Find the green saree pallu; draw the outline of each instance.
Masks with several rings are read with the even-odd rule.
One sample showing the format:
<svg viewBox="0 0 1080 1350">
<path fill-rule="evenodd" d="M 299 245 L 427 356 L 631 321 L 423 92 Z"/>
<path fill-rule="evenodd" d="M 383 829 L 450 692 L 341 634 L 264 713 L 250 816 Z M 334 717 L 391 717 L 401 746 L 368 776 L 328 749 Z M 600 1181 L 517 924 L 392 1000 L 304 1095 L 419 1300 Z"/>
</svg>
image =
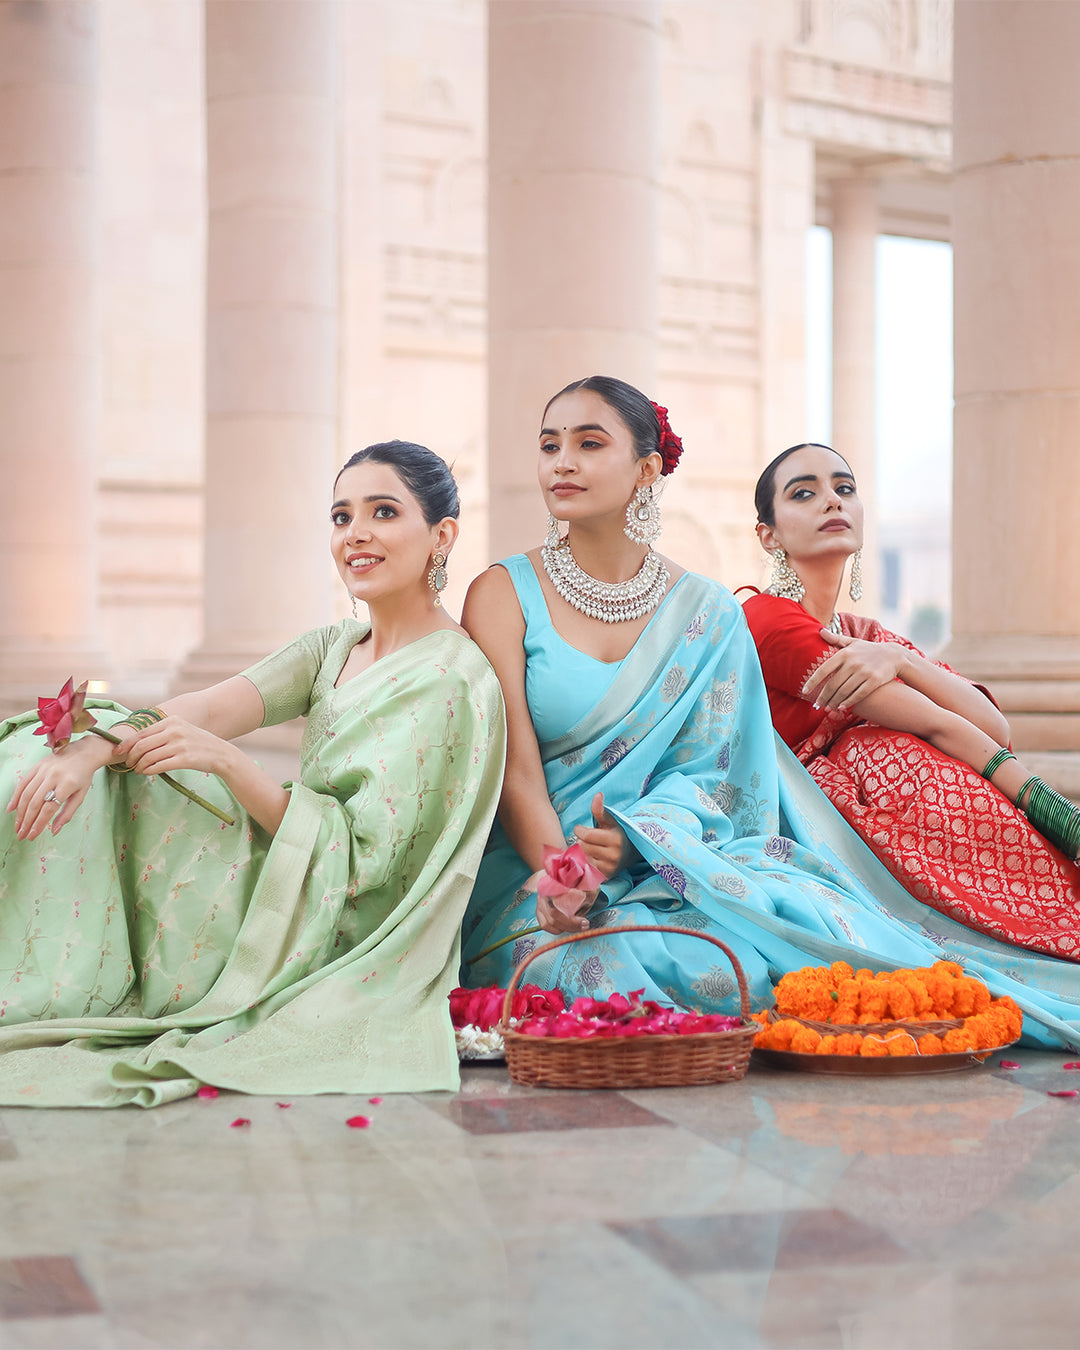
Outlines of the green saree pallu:
<svg viewBox="0 0 1080 1350">
<path fill-rule="evenodd" d="M 391 1092 L 457 1088 L 459 1071 L 446 998 L 456 979 L 460 924 L 499 796 L 506 747 L 501 693 L 489 664 L 471 641 L 447 630 L 429 634 L 335 689 L 334 682 L 367 625 L 347 621 L 305 635 L 245 673 L 264 698 L 266 726 L 306 714 L 299 782 L 289 784 L 286 816 L 272 838 L 248 817 L 218 778 L 190 771 L 175 776 L 236 818 L 231 828 L 153 778 L 99 772 L 73 819 L 58 834 L 20 843 L 14 836 L 14 815 L 0 817 L 0 1103 L 33 1105 L 150 1106 L 193 1094 L 203 1082 L 251 1093 Z M 29 713 L 0 724 L 0 790 L 8 800 L 17 779 L 46 752 Z M 125 714 L 116 704 L 99 703 L 99 724 L 106 728 Z"/>
</svg>

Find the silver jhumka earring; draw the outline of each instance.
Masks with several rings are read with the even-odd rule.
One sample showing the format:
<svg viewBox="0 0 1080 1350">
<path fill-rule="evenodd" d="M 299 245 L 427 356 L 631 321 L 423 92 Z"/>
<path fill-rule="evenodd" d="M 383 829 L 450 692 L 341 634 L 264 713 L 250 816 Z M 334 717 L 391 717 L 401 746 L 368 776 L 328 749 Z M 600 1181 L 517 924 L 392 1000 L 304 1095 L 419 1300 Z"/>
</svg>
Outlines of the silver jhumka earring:
<svg viewBox="0 0 1080 1350">
<path fill-rule="evenodd" d="M 626 524 L 623 529 L 626 537 L 636 543 L 651 545 L 661 532 L 662 524 L 660 508 L 651 485 L 642 485 L 637 488 L 626 509 Z"/>
<path fill-rule="evenodd" d="M 559 530 L 559 521 L 549 511 L 545 543 L 546 547 L 553 549 L 558 547 L 561 541 L 561 536 Z"/>
<path fill-rule="evenodd" d="M 788 561 L 785 550 L 778 547 L 773 552 L 772 573 L 768 593 L 781 598 L 787 598 L 799 603 L 805 594 L 805 588 L 797 574 Z"/>
<path fill-rule="evenodd" d="M 860 547 L 853 556 L 849 582 L 849 594 L 852 602 L 858 602 L 863 597 L 863 587 L 861 563 L 862 548 Z"/>
</svg>

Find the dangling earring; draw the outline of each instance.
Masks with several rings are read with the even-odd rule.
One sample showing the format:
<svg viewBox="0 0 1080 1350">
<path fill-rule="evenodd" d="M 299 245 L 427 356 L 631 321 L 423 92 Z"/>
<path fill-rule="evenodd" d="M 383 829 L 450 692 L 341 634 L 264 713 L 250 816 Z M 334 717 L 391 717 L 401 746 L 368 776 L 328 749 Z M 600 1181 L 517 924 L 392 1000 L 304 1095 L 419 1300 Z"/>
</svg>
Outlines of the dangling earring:
<svg viewBox="0 0 1080 1350">
<path fill-rule="evenodd" d="M 773 552 L 772 557 L 773 561 L 771 578 L 768 593 L 781 598 L 787 598 L 799 603 L 805 593 L 805 588 L 797 574 L 788 561 L 785 550 L 778 547 Z"/>
<path fill-rule="evenodd" d="M 433 554 L 432 560 L 433 564 L 428 574 L 427 582 L 430 588 L 435 594 L 434 603 L 436 607 L 441 607 L 441 592 L 447 586 L 448 576 L 446 565 L 447 560 L 446 555 L 438 551 Z"/>
<path fill-rule="evenodd" d="M 852 602 L 858 602 L 863 597 L 863 586 L 861 564 L 861 555 L 862 551 L 861 546 L 853 556 L 849 582 L 849 594 Z"/>
<path fill-rule="evenodd" d="M 352 595 L 351 600 L 352 615 L 354 619 L 357 618 L 357 606 L 356 597 Z"/>
<path fill-rule="evenodd" d="M 626 509 L 626 524 L 624 528 L 624 535 L 633 542 L 649 545 L 658 537 L 662 529 L 661 511 L 651 485 L 642 485 L 637 488 Z"/>
<path fill-rule="evenodd" d="M 561 536 L 559 530 L 559 522 L 549 511 L 546 536 L 545 541 L 545 547 L 552 549 L 557 549 L 561 542 Z"/>
</svg>

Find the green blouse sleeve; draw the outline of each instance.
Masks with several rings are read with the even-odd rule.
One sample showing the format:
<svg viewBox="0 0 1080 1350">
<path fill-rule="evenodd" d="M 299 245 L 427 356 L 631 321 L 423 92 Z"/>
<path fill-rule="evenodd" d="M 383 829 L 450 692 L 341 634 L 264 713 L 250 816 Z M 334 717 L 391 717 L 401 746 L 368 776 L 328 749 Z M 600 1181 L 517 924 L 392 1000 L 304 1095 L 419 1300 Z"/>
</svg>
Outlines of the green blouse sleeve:
<svg viewBox="0 0 1080 1350">
<path fill-rule="evenodd" d="M 264 702 L 263 726 L 271 726 L 308 714 L 311 706 L 313 686 L 334 641 L 340 634 L 340 625 L 334 625 L 309 631 L 241 673 L 257 688 Z"/>
</svg>

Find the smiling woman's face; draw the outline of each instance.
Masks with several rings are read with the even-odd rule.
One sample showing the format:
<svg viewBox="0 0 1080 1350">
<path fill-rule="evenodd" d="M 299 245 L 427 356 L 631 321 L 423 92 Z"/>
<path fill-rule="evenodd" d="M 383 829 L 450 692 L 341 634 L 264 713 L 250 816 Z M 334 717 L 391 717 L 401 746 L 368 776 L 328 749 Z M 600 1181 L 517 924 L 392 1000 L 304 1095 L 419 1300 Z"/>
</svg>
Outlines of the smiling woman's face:
<svg viewBox="0 0 1080 1350">
<path fill-rule="evenodd" d="M 440 527 L 427 524 L 419 503 L 391 465 L 368 461 L 343 470 L 336 482 L 331 517 L 331 553 L 346 587 L 355 598 L 367 603 L 425 585 Z"/>
<path fill-rule="evenodd" d="M 779 545 L 793 562 L 827 556 L 836 552 L 848 557 L 862 545 L 863 509 L 850 467 L 836 451 L 818 446 L 804 446 L 784 459 L 776 470 L 773 501 L 775 516 L 773 525 L 758 524 L 758 533 L 764 547 L 770 552 Z"/>
</svg>

